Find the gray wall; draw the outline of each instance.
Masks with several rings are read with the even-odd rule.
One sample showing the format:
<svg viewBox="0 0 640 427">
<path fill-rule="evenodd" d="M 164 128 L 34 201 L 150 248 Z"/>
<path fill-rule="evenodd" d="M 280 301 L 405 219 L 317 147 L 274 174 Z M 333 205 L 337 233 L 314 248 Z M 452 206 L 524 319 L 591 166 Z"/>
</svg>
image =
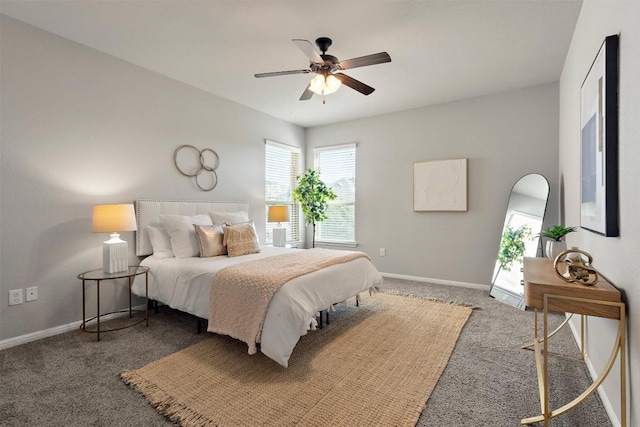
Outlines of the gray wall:
<svg viewBox="0 0 640 427">
<path fill-rule="evenodd" d="M 356 239 L 360 249 L 369 254 L 381 272 L 447 281 L 490 285 L 511 188 L 520 177 L 529 173 L 541 173 L 549 180 L 551 189 L 547 218 L 547 224 L 557 223 L 558 214 L 558 84 L 549 84 L 541 86 L 328 126 L 307 129 L 307 165 L 313 165 L 312 147 L 353 142 L 357 143 Z M 413 162 L 453 158 L 468 158 L 468 212 L 413 212 Z M 379 248 L 386 248 L 386 257 L 379 257 Z"/>
<path fill-rule="evenodd" d="M 0 340 L 71 323 L 81 318 L 81 293 L 77 273 L 101 266 L 101 243 L 107 237 L 90 231 L 91 208 L 94 204 L 132 202 L 138 198 L 237 200 L 250 202 L 253 218 L 261 218 L 264 201 L 263 138 L 299 146 L 307 142 L 307 161 L 312 165 L 312 147 L 357 141 L 357 236 L 360 249 L 371 255 L 380 271 L 409 276 L 488 285 L 492 274 L 509 192 L 516 179 L 535 171 L 547 176 L 552 188 L 548 217 L 552 224 L 557 216 L 557 178 L 558 86 L 552 84 L 330 126 L 305 130 L 3 16 L 2 21 L 2 106 L 0 288 Z M 412 209 L 412 165 L 415 161 L 467 157 L 469 161 L 469 212 L 415 213 Z M 180 143 L 216 149 L 221 159 L 218 187 L 212 193 L 202 193 L 172 165 L 172 152 Z M 8 308 L 8 290 L 39 286 L 39 300 Z M 106 287 L 105 310 L 125 305 L 125 286 Z M 387 248 L 387 257 L 378 257 L 380 247 Z M 134 233 L 124 233 L 122 237 L 132 242 Z M 258 232 L 263 235 L 263 222 L 257 221 Z"/>
<path fill-rule="evenodd" d="M 619 66 L 620 70 L 619 99 L 619 175 L 620 238 L 607 238 L 585 230 L 569 234 L 567 240 L 569 246 L 576 246 L 589 252 L 594 258 L 594 266 L 601 272 L 626 295 L 628 322 L 628 354 L 630 390 L 628 407 L 632 413 L 627 425 L 640 426 L 640 317 L 638 310 L 640 306 L 640 287 L 638 262 L 637 258 L 640 253 L 640 178 L 638 164 L 640 157 L 640 53 L 640 1 L 601 1 L 585 0 L 583 5 L 560 81 L 560 176 L 563 183 L 562 216 L 566 225 L 580 225 L 580 88 L 586 74 L 605 37 L 614 34 L 620 34 Z M 588 360 L 598 372 L 605 365 L 616 331 L 616 322 L 595 318 L 587 318 L 587 346 Z M 619 420 L 620 410 L 619 371 L 617 365 L 604 383 L 604 389 Z"/>
<path fill-rule="evenodd" d="M 264 214 L 264 138 L 301 147 L 305 144 L 303 129 L 191 87 L 6 17 L 2 15 L 1 28 L 2 49 L 1 98 L 0 277 L 0 340 L 75 322 L 81 319 L 81 283 L 76 277 L 78 273 L 101 266 L 101 244 L 109 236 L 91 233 L 91 213 L 93 204 L 131 202 L 139 198 L 188 199 L 223 201 L 247 201 L 251 207 L 250 217 L 261 219 Z M 182 143 L 215 149 L 221 158 L 218 187 L 210 192 L 199 191 L 191 180 L 179 174 L 172 163 L 173 150 Z M 126 286 L 110 286 L 108 281 L 103 287 L 104 310 L 126 306 Z M 39 300 L 8 307 L 8 290 L 39 286 Z M 123 233 L 122 237 L 130 242 L 131 261 L 135 263 L 133 233 Z M 264 222 L 256 221 L 259 235 L 264 236 Z M 91 308 L 96 298 L 91 293 Z"/>
</svg>

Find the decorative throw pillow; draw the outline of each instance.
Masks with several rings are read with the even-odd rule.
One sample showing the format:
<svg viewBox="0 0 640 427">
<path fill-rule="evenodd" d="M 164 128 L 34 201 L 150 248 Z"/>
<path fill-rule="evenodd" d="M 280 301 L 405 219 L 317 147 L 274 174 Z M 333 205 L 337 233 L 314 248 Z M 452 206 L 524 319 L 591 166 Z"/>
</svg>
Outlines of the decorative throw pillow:
<svg viewBox="0 0 640 427">
<path fill-rule="evenodd" d="M 255 238 L 258 246 L 260 246 L 259 238 L 255 229 L 255 224 L 253 220 L 249 220 L 245 221 L 233 223 L 228 222 L 223 225 L 230 226 L 232 226 L 248 224 L 252 227 L 254 232 L 256 236 Z"/>
<path fill-rule="evenodd" d="M 161 224 L 151 224 L 147 227 L 147 231 L 153 250 L 153 255 L 156 257 L 161 259 L 174 257 L 171 245 L 170 237 L 164 228 Z"/>
<path fill-rule="evenodd" d="M 223 243 L 227 248 L 228 255 L 232 257 L 260 252 L 260 248 L 256 232 L 252 223 L 243 223 L 224 227 L 224 238 Z"/>
<path fill-rule="evenodd" d="M 232 224 L 249 221 L 248 211 L 226 212 L 221 212 L 211 211 L 210 214 L 213 224 Z"/>
<path fill-rule="evenodd" d="M 212 257 L 227 254 L 227 247 L 223 244 L 224 238 L 224 225 L 194 225 L 199 246 L 200 253 L 200 257 Z"/>
<path fill-rule="evenodd" d="M 194 224 L 201 225 L 213 225 L 210 216 L 205 214 L 189 216 L 175 215 L 163 215 L 159 216 L 163 225 L 170 237 L 172 250 L 176 258 L 198 257 L 200 252 L 196 235 Z"/>
</svg>

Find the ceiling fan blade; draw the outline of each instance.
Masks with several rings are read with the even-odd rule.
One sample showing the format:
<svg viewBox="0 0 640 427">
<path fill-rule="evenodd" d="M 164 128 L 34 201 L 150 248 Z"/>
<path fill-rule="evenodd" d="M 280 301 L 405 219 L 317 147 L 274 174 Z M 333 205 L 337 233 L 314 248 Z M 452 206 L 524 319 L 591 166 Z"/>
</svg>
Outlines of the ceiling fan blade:
<svg viewBox="0 0 640 427">
<path fill-rule="evenodd" d="M 294 43 L 309 59 L 313 63 L 318 63 L 323 64 L 324 60 L 323 59 L 314 47 L 308 40 L 300 39 L 291 39 Z"/>
<path fill-rule="evenodd" d="M 314 94 L 314 92 L 310 90 L 309 86 L 307 86 L 307 87 L 301 96 L 299 100 L 301 101 L 305 101 L 311 99 Z"/>
<path fill-rule="evenodd" d="M 333 75 L 340 80 L 343 84 L 365 95 L 371 94 L 375 89 L 351 77 L 341 73 L 337 73 Z"/>
<path fill-rule="evenodd" d="M 354 58 L 338 62 L 339 68 L 343 70 L 355 68 L 365 66 L 378 64 L 382 63 L 391 62 L 391 58 L 387 52 L 382 52 L 374 54 L 355 58 Z"/>
<path fill-rule="evenodd" d="M 309 69 L 303 69 L 301 70 L 294 70 L 284 71 L 272 72 L 253 74 L 257 78 L 268 77 L 285 75 L 296 74 L 306 74 L 311 72 L 311 70 Z"/>
</svg>

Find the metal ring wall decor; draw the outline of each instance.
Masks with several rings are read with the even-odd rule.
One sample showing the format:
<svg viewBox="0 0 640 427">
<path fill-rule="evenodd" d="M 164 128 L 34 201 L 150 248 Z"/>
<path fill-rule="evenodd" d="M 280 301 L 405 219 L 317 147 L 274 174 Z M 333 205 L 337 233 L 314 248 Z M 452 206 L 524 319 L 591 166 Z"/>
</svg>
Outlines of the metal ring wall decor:
<svg viewBox="0 0 640 427">
<path fill-rule="evenodd" d="M 174 164 L 179 172 L 186 177 L 193 177 L 198 188 L 203 191 L 211 191 L 217 186 L 217 175 L 216 170 L 220 163 L 219 157 L 213 149 L 207 148 L 200 150 L 192 145 L 181 145 L 176 148 L 173 156 Z M 194 150 L 199 159 L 199 166 L 194 173 L 185 172 L 178 164 L 177 157 L 178 159 L 178 153 L 184 149 L 189 149 Z M 212 178 L 212 184 L 204 188 L 199 181 L 199 177 L 204 172 L 210 173 Z M 215 158 L 213 166 L 207 165 L 205 161 L 205 153 L 211 153 Z"/>
</svg>

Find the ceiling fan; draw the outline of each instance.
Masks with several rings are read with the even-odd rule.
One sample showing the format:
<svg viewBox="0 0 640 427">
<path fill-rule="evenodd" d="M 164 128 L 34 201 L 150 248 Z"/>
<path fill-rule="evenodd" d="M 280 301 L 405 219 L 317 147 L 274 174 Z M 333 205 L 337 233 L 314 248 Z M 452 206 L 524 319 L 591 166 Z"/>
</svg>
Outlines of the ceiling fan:
<svg viewBox="0 0 640 427">
<path fill-rule="evenodd" d="M 312 79 L 300 98 L 301 101 L 308 100 L 315 94 L 324 96 L 334 92 L 343 84 L 365 95 L 371 94 L 375 89 L 339 71 L 387 62 L 392 62 L 389 53 L 382 52 L 341 61 L 336 57 L 325 53 L 333 42 L 329 37 L 321 37 L 316 39 L 316 44 L 322 53 L 320 54 L 308 40 L 300 39 L 292 39 L 293 43 L 310 59 L 310 66 L 306 69 L 272 72 L 254 74 L 256 78 L 279 76 L 283 75 L 316 73 L 318 75 Z"/>
</svg>

